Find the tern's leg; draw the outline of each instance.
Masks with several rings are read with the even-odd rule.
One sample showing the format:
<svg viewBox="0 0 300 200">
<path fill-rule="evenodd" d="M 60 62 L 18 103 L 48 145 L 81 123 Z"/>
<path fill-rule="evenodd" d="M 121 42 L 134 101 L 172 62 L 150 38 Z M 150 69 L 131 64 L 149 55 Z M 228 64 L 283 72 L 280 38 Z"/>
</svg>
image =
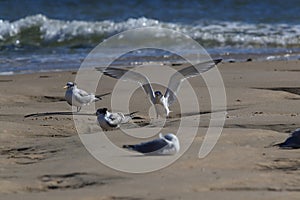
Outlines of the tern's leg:
<svg viewBox="0 0 300 200">
<path fill-rule="evenodd" d="M 166 118 L 168 119 L 172 118 L 170 115 L 170 113 L 173 111 L 167 110 L 166 111 Z"/>
</svg>

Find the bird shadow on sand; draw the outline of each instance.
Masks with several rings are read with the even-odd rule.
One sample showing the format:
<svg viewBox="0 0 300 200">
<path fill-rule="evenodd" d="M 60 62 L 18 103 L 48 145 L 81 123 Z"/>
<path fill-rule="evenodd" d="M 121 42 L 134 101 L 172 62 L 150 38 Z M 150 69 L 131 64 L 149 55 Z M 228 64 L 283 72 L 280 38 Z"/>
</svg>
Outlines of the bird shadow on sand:
<svg viewBox="0 0 300 200">
<path fill-rule="evenodd" d="M 65 112 L 51 112 L 37 113 L 29 114 L 24 116 L 24 118 L 35 117 L 53 116 L 56 115 L 71 116 L 75 115 L 88 116 L 96 116 L 95 113 L 80 113 L 67 111 Z"/>
<path fill-rule="evenodd" d="M 121 157 L 133 157 L 131 158 L 136 157 L 170 157 L 174 155 L 162 154 L 157 155 L 159 154 L 131 154 L 129 155 L 124 155 Z"/>
<path fill-rule="evenodd" d="M 232 108 L 222 109 L 211 111 L 213 110 L 211 110 L 196 112 L 180 113 L 175 116 L 175 118 L 188 117 L 200 115 L 212 114 L 215 113 L 231 111 L 239 110 L 245 108 L 245 106 L 238 106 L 240 107 Z"/>
<path fill-rule="evenodd" d="M 285 92 L 293 94 L 300 95 L 300 87 L 281 87 L 265 88 L 255 88 L 255 87 L 253 89 L 269 90 L 274 91 L 278 91 Z"/>
</svg>

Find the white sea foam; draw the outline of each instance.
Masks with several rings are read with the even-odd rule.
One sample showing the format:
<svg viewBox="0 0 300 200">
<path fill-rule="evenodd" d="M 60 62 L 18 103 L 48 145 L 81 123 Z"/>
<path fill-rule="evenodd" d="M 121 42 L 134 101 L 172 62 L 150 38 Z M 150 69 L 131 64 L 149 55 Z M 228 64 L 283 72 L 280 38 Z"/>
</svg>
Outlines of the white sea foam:
<svg viewBox="0 0 300 200">
<path fill-rule="evenodd" d="M 7 71 L 5 72 L 0 72 L 0 76 L 3 75 L 13 75 L 15 73 L 12 71 Z"/>
<path fill-rule="evenodd" d="M 39 14 L 38 15 L 30 16 L 11 22 L 0 19 L 0 45 L 15 44 L 35 44 L 42 45 L 46 44 L 63 45 L 67 42 L 69 44 L 73 42 L 76 44 L 79 42 L 86 43 L 98 43 L 102 40 L 112 35 L 125 30 L 148 26 L 154 26 L 174 29 L 189 35 L 193 38 L 212 47 L 219 46 L 263 47 L 269 46 L 274 47 L 300 47 L 300 25 L 280 24 L 254 24 L 238 22 L 233 22 L 211 21 L 207 22 L 201 21 L 196 24 L 192 24 L 169 23 L 143 17 L 135 19 L 131 18 L 125 21 L 117 22 L 108 20 L 92 22 L 88 21 L 69 21 L 50 19 L 43 15 Z M 39 37 L 32 37 L 33 32 Z M 31 29 L 30 33 L 25 32 Z M 161 37 L 158 33 L 157 38 Z M 19 36 L 22 35 L 22 40 Z"/>
</svg>

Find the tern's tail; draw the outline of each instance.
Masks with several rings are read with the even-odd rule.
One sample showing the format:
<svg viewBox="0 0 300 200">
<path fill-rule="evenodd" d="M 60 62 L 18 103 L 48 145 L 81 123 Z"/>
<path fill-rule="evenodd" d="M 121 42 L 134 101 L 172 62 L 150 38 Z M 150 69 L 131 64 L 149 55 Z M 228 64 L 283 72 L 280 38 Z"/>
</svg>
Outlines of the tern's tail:
<svg viewBox="0 0 300 200">
<path fill-rule="evenodd" d="M 122 123 L 126 123 L 130 121 L 131 119 L 132 121 L 132 117 L 133 118 L 135 113 L 137 113 L 137 111 L 127 114 L 122 115 L 124 114 L 120 114 L 123 116 L 121 124 Z"/>
<path fill-rule="evenodd" d="M 123 145 L 122 148 L 133 150 L 134 150 L 135 146 L 136 145 Z"/>
<path fill-rule="evenodd" d="M 133 115 L 139 112 L 138 111 L 132 112 L 128 114 L 123 115 L 127 117 L 128 116 L 132 118 L 133 117 L 135 116 Z"/>
<path fill-rule="evenodd" d="M 106 96 L 112 93 L 103 93 L 105 94 L 96 95 L 94 96 L 100 100 L 102 100 L 102 97 Z"/>
<path fill-rule="evenodd" d="M 216 59 L 213 60 L 216 65 L 222 61 L 222 59 L 220 58 Z"/>
<path fill-rule="evenodd" d="M 283 144 L 284 146 L 284 143 L 275 143 L 277 144 L 272 144 L 269 146 L 273 146 L 274 147 L 275 146 L 279 146 L 280 148 Z"/>
</svg>

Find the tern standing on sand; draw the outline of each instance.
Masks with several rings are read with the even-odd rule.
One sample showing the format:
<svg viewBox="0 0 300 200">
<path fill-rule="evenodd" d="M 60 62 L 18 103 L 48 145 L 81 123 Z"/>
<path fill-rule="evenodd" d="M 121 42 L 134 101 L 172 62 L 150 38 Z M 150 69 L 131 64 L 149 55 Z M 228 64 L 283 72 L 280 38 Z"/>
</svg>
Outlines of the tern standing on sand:
<svg viewBox="0 0 300 200">
<path fill-rule="evenodd" d="M 64 88 L 67 89 L 65 93 L 65 98 L 69 105 L 78 107 L 77 108 L 77 112 L 79 112 L 80 111 L 82 106 L 88 105 L 93 102 L 98 101 L 102 99 L 101 97 L 107 95 L 111 93 L 102 94 L 104 95 L 99 95 L 95 96 L 94 94 L 90 93 L 78 88 L 77 87 L 76 83 L 70 82 L 68 82 Z"/>
</svg>

